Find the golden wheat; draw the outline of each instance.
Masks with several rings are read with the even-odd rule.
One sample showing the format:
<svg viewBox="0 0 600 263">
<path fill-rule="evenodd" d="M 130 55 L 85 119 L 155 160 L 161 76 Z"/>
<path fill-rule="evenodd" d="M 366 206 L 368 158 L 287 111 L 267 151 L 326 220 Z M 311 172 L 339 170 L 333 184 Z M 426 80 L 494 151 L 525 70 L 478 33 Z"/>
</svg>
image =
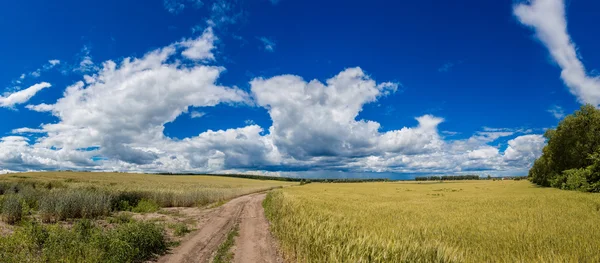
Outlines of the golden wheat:
<svg viewBox="0 0 600 263">
<path fill-rule="evenodd" d="M 265 202 L 266 213 L 272 223 L 272 231 L 279 238 L 288 261 L 311 262 L 600 262 L 600 195 L 537 187 L 526 181 L 468 181 L 462 182 L 427 183 L 367 183 L 345 184 L 317 184 L 288 188 L 270 193 Z"/>
</svg>

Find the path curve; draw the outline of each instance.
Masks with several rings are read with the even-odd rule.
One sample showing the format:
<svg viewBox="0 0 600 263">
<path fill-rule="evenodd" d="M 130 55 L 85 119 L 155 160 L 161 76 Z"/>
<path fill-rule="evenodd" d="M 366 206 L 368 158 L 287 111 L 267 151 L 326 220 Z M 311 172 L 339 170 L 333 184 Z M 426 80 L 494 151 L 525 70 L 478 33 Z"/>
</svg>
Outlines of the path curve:
<svg viewBox="0 0 600 263">
<path fill-rule="evenodd" d="M 276 243 L 269 231 L 268 222 L 264 215 L 262 204 L 266 193 L 246 195 L 236 198 L 217 208 L 208 210 L 205 215 L 201 217 L 198 229 L 185 238 L 179 246 L 175 248 L 168 254 L 158 259 L 158 263 L 183 263 L 210 262 L 215 252 L 235 225 L 239 225 L 239 235 L 236 239 L 234 250 L 234 262 L 238 263 L 271 262 L 283 262 L 277 251 Z"/>
</svg>

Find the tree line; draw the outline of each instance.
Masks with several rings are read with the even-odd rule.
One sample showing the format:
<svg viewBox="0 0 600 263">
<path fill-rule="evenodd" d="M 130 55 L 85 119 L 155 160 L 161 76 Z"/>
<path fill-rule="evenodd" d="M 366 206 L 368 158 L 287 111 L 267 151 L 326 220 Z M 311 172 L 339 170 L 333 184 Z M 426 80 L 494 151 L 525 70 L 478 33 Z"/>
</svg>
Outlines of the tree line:
<svg viewBox="0 0 600 263">
<path fill-rule="evenodd" d="M 457 175 L 455 176 L 431 176 L 415 177 L 416 182 L 417 181 L 436 181 L 455 180 L 479 180 L 481 176 L 477 175 Z"/>
<path fill-rule="evenodd" d="M 198 176 L 196 175 L 211 176 L 230 177 L 247 179 L 266 180 L 284 181 L 293 182 L 300 182 L 305 184 L 310 182 L 329 183 L 349 183 L 372 182 L 384 182 L 390 180 L 386 178 L 336 178 L 317 178 L 313 179 L 303 178 L 289 177 L 267 176 L 261 175 L 239 174 L 207 174 L 185 173 L 156 173 L 162 175 L 179 175 Z"/>
<path fill-rule="evenodd" d="M 541 186 L 554 187 L 562 189 L 583 191 L 588 192 L 600 192 L 600 111 L 591 105 L 584 105 L 575 113 L 564 118 L 555 129 L 548 129 L 544 135 L 547 140 L 547 144 L 544 148 L 541 156 L 535 162 L 528 175 L 529 180 Z"/>
</svg>

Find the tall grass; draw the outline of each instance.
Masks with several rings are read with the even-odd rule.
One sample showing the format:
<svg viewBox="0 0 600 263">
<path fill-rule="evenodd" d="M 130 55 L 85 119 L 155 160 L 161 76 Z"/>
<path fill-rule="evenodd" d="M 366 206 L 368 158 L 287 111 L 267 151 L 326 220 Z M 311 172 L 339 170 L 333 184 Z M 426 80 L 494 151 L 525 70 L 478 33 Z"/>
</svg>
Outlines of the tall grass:
<svg viewBox="0 0 600 263">
<path fill-rule="evenodd" d="M 100 191 L 80 189 L 60 189 L 62 190 L 52 191 L 42 197 L 39 201 L 39 208 L 41 217 L 44 222 L 48 222 L 73 218 L 94 218 L 107 215 L 111 212 L 112 198 L 110 194 Z"/>
<path fill-rule="evenodd" d="M 2 216 L 4 221 L 9 224 L 15 224 L 21 220 L 23 215 L 23 211 L 22 202 L 20 197 L 15 195 L 11 195 L 3 198 L 2 209 Z"/>
<path fill-rule="evenodd" d="M 308 262 L 600 262 L 600 208 L 600 195 L 539 188 L 525 181 L 471 181 L 467 182 L 428 183 L 375 183 L 336 185 L 326 184 L 314 184 L 277 191 L 269 193 L 264 203 L 266 215 L 272 223 L 271 230 L 281 241 L 283 251 L 289 261 Z"/>
</svg>

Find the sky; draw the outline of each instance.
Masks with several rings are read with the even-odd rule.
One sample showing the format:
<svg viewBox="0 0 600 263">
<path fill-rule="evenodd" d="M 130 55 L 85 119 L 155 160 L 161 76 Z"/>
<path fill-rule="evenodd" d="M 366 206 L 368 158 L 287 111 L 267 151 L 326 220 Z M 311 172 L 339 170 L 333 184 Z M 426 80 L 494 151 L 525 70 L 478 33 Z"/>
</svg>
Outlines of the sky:
<svg viewBox="0 0 600 263">
<path fill-rule="evenodd" d="M 600 53 L 593 50 L 600 44 L 600 28 L 596 26 L 600 2 L 591 0 L 461 1 L 426 0 L 420 1 L 207 0 L 57 1 L 3 1 L 0 15 L 0 111 L 0 172 L 65 170 L 195 173 L 240 173 L 303 177 L 385 177 L 394 179 L 436 174 L 525 175 L 546 143 L 543 133 L 584 104 L 600 105 Z"/>
</svg>

